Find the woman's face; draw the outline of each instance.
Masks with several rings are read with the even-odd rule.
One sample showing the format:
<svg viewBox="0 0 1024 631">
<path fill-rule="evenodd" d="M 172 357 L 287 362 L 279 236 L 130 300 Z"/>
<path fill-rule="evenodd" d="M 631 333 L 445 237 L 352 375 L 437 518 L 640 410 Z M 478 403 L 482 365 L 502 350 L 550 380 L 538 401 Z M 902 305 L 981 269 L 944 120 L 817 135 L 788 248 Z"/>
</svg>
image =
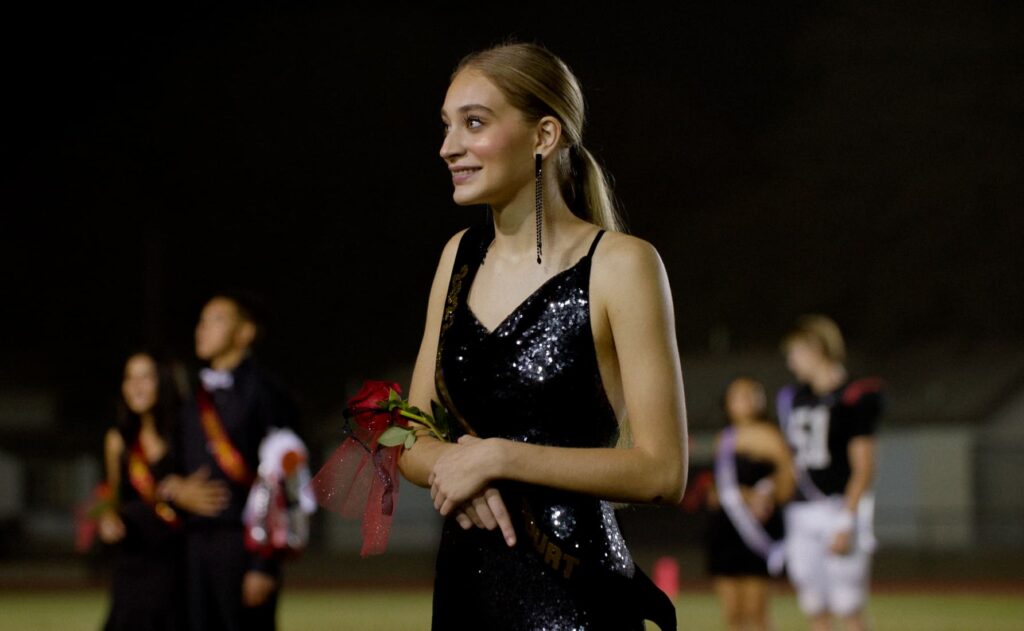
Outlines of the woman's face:
<svg viewBox="0 0 1024 631">
<path fill-rule="evenodd" d="M 729 419 L 734 422 L 739 419 L 748 419 L 761 418 L 765 416 L 767 403 L 763 388 L 758 384 L 748 379 L 737 379 L 731 383 L 727 389 L 725 400 L 726 413 Z"/>
<path fill-rule="evenodd" d="M 137 354 L 128 359 L 125 366 L 122 384 L 122 394 L 126 404 L 133 413 L 141 415 L 150 412 L 156 404 L 158 393 L 158 377 L 156 364 L 152 358 L 144 354 Z"/>
<path fill-rule="evenodd" d="M 499 207 L 504 206 L 520 195 L 533 195 L 535 136 L 533 126 L 527 123 L 521 112 L 509 104 L 499 89 L 479 71 L 467 68 L 457 74 L 448 89 L 440 116 L 445 127 L 445 138 L 440 150 L 440 155 L 450 170 L 454 187 L 453 199 L 459 205 L 487 204 Z"/>
</svg>

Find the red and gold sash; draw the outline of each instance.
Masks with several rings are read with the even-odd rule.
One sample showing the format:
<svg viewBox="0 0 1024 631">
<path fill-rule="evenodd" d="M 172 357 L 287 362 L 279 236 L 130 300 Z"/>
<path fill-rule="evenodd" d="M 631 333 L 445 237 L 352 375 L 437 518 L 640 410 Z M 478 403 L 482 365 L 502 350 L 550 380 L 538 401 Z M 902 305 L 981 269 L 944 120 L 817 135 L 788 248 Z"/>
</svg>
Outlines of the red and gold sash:
<svg viewBox="0 0 1024 631">
<path fill-rule="evenodd" d="M 229 438 L 210 395 L 203 387 L 197 389 L 197 400 L 200 422 L 206 436 L 210 450 L 219 467 L 231 481 L 239 485 L 248 485 L 252 483 L 253 476 L 243 457 Z"/>
<path fill-rule="evenodd" d="M 144 502 L 151 506 L 157 516 L 166 523 L 173 526 L 178 526 L 180 521 L 176 512 L 168 503 L 158 499 L 156 493 L 156 483 L 148 464 L 140 441 L 136 440 L 129 451 L 127 465 L 129 482 Z"/>
</svg>

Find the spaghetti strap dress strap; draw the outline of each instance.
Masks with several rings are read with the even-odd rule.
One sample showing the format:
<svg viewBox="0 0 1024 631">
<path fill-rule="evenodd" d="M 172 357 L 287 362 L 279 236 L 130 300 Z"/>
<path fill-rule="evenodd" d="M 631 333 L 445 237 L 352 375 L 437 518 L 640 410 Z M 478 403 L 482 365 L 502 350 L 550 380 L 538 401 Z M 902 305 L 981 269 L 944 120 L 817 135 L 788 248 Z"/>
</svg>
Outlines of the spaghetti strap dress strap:
<svg viewBox="0 0 1024 631">
<path fill-rule="evenodd" d="M 607 230 L 601 229 L 594 238 L 588 252 L 587 257 L 592 259 L 595 252 L 598 244 L 601 239 Z"/>
</svg>

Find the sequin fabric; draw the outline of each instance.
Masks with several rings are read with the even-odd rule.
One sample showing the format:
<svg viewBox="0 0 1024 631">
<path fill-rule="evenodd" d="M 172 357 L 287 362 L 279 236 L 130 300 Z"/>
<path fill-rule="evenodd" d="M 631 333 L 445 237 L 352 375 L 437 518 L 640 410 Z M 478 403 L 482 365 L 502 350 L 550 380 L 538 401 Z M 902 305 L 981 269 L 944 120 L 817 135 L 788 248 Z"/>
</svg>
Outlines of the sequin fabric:
<svg viewBox="0 0 1024 631">
<path fill-rule="evenodd" d="M 462 429 L 484 437 L 501 437 L 515 441 L 567 447 L 612 447 L 618 439 L 618 423 L 601 382 L 591 328 L 589 290 L 591 259 L 601 235 L 596 236 L 588 254 L 573 266 L 553 276 L 512 311 L 492 332 L 476 319 L 466 299 L 493 231 L 473 227 L 461 239 L 446 303 L 435 376 L 439 398 L 461 422 Z M 498 485 L 515 523 L 519 543 L 510 550 L 497 531 L 463 530 L 450 518 L 445 524 L 438 556 L 434 601 L 434 629 L 503 629 L 521 631 L 617 630 L 643 629 L 641 618 L 622 603 L 622 585 L 632 583 L 635 567 L 609 503 L 591 497 L 542 487 L 507 483 Z"/>
</svg>

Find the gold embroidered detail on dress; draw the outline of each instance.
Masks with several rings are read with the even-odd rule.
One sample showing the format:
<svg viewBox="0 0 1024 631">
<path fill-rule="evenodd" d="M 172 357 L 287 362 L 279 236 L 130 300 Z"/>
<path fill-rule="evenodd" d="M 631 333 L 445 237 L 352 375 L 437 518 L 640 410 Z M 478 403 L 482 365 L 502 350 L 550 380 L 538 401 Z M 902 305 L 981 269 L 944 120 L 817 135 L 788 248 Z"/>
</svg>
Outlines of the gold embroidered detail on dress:
<svg viewBox="0 0 1024 631">
<path fill-rule="evenodd" d="M 468 273 L 468 264 L 463 264 L 461 268 L 452 276 L 444 310 L 437 347 L 435 366 L 435 389 L 441 402 L 449 412 L 463 427 L 468 434 L 476 436 L 476 433 L 455 407 L 448 394 L 441 366 L 441 358 L 444 345 L 445 333 L 452 324 L 461 293 L 463 281 Z"/>
<path fill-rule="evenodd" d="M 440 334 L 442 340 L 446 331 L 451 325 L 453 321 L 455 311 L 459 303 L 459 297 L 461 293 L 462 283 L 468 272 L 468 264 L 463 264 L 459 271 L 452 276 L 449 290 L 447 295 Z M 439 357 L 442 345 L 438 343 L 438 355 Z"/>
</svg>

